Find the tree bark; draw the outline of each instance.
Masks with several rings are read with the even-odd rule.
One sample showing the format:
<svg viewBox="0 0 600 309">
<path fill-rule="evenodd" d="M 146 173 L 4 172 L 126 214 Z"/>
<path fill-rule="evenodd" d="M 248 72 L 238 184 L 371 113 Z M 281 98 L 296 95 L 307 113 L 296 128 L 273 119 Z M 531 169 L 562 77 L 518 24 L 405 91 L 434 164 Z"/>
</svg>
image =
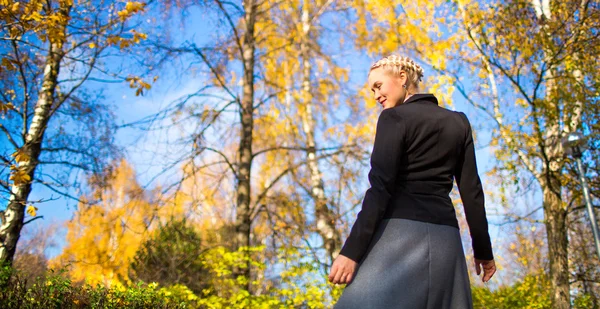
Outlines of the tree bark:
<svg viewBox="0 0 600 309">
<path fill-rule="evenodd" d="M 239 167 L 237 173 L 237 186 L 236 190 L 237 200 L 235 230 L 236 248 L 250 247 L 251 216 L 250 206 L 251 192 L 251 169 L 253 157 L 252 152 L 253 117 L 254 103 L 254 77 L 255 55 L 255 36 L 254 32 L 257 10 L 257 3 L 253 0 L 244 0 L 245 13 L 243 26 L 244 30 L 242 45 L 243 81 L 243 95 L 241 99 L 240 113 L 241 125 L 239 151 Z M 248 263 L 244 271 L 237 270 L 237 275 L 243 275 L 249 279 L 250 271 L 250 264 Z"/>
<path fill-rule="evenodd" d="M 566 223 L 567 217 L 567 211 L 563 207 L 560 195 L 555 194 L 559 180 L 553 177 L 550 180 L 554 183 L 554 187 L 546 181 L 541 182 L 543 193 L 543 199 L 545 222 L 547 236 L 550 274 L 550 278 L 553 289 L 552 294 L 552 308 L 561 309 L 566 309 L 570 308 L 569 272 L 568 265 L 568 248 L 567 227 Z"/>
<path fill-rule="evenodd" d="M 543 201 L 545 221 L 547 236 L 550 273 L 550 278 L 552 286 L 552 307 L 558 309 L 570 309 L 570 294 L 568 254 L 567 212 L 563 205 L 561 194 L 561 184 L 558 171 L 562 169 L 562 149 L 560 142 L 562 132 L 558 117 L 548 116 L 556 119 L 547 119 L 548 127 L 542 128 L 536 117 L 534 122 L 534 128 L 540 139 L 540 144 L 544 144 L 541 148 L 544 165 L 542 175 L 543 179 L 538 179 L 543 193 Z M 554 55 L 554 51 L 549 47 L 545 47 L 543 51 L 545 64 L 549 66 L 544 77 L 546 89 L 545 97 L 551 105 L 550 109 L 559 109 L 555 96 L 557 86 L 555 76 L 555 69 L 552 64 Z M 553 18 L 549 0 L 531 0 L 541 29 L 546 37 L 552 42 L 552 32 L 549 28 L 549 23 Z M 533 109 L 534 118 L 538 110 Z"/>
<path fill-rule="evenodd" d="M 27 161 L 18 162 L 18 168 L 25 171 L 33 181 L 38 164 L 45 131 L 51 116 L 51 112 L 54 102 L 54 97 L 57 86 L 61 60 L 64 56 L 62 40 L 50 41 L 45 64 L 42 86 L 36 104 L 32 121 L 25 137 L 24 145 L 20 148 L 20 152 L 30 157 Z M 31 181 L 24 183 L 12 183 L 8 206 L 3 215 L 0 225 L 0 263 L 6 263 L 11 265 L 15 254 L 21 230 L 24 224 L 25 209 L 32 186 Z M 71 5 L 66 4 L 60 6 L 59 13 L 67 19 L 70 13 Z M 62 24 L 62 33 L 66 34 L 66 24 Z"/>
<path fill-rule="evenodd" d="M 334 213 L 330 209 L 325 196 L 323 177 L 318 165 L 316 152 L 315 129 L 315 120 L 313 112 L 313 100 L 310 80 L 311 74 L 310 51 L 309 41 L 310 39 L 310 27 L 308 1 L 304 1 L 302 8 L 302 15 L 301 19 L 302 23 L 303 35 L 300 48 L 302 61 L 302 95 L 303 101 L 301 113 L 301 118 L 303 131 L 306 137 L 306 147 L 307 165 L 309 170 L 311 190 L 311 197 L 313 198 L 315 206 L 316 231 L 322 237 L 324 247 L 330 259 L 333 260 L 340 250 L 341 237 L 335 227 L 336 222 Z"/>
</svg>

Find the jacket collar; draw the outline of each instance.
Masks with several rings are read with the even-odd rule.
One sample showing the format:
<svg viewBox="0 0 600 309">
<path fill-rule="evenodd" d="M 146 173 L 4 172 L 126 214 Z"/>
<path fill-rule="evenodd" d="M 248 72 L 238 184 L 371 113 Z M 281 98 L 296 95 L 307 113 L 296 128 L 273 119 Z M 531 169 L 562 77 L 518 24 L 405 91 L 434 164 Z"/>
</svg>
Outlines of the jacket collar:
<svg viewBox="0 0 600 309">
<path fill-rule="evenodd" d="M 438 101 L 436 97 L 432 94 L 416 94 L 412 96 L 402 104 L 406 104 L 419 101 L 424 101 L 428 103 L 433 103 L 437 105 L 438 105 Z"/>
</svg>

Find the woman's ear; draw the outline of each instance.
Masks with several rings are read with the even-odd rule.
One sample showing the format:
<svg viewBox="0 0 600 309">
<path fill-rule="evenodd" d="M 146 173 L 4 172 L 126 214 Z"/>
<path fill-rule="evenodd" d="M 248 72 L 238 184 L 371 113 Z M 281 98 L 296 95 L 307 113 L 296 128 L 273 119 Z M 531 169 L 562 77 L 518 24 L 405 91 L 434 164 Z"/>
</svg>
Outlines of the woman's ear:
<svg viewBox="0 0 600 309">
<path fill-rule="evenodd" d="M 398 77 L 397 75 L 397 81 L 400 86 L 405 85 L 407 82 L 407 75 L 405 71 L 401 71 L 399 75 Z"/>
</svg>

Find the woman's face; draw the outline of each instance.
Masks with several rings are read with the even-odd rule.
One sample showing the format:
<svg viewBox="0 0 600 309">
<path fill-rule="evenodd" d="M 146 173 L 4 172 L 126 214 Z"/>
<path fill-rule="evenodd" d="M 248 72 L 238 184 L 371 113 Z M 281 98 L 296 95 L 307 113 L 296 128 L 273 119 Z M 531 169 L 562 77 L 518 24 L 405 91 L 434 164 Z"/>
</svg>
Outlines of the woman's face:
<svg viewBox="0 0 600 309">
<path fill-rule="evenodd" d="M 370 72 L 368 79 L 368 83 L 374 95 L 376 101 L 383 106 L 384 109 L 394 107 L 402 103 L 406 96 L 406 91 L 401 87 L 406 81 L 406 76 L 403 72 L 400 77 L 393 76 L 381 68 L 376 68 Z"/>
</svg>

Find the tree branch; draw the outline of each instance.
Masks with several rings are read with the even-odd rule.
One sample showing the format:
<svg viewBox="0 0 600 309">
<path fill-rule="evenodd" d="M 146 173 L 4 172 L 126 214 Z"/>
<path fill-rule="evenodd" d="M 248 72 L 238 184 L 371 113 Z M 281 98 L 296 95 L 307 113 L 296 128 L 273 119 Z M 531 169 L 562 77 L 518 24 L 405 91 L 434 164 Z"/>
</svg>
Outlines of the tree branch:
<svg viewBox="0 0 600 309">
<path fill-rule="evenodd" d="M 309 148 L 303 147 L 295 147 L 279 146 L 277 147 L 272 147 L 264 149 L 263 149 L 252 154 L 253 158 L 270 151 L 286 150 L 295 151 L 300 151 L 305 152 L 310 150 Z M 313 150 L 317 151 L 326 151 L 333 150 L 340 151 L 344 149 L 349 149 L 356 146 L 356 145 L 351 144 L 353 145 L 345 145 L 333 147 L 319 148 Z"/>
<path fill-rule="evenodd" d="M 13 146 L 16 149 L 20 149 L 21 147 L 16 143 L 12 137 L 12 136 L 5 126 L 1 123 L 0 124 L 0 130 L 2 130 L 5 134 L 8 140 Z"/>
<path fill-rule="evenodd" d="M 256 200 L 251 208 L 251 213 L 254 213 L 258 206 L 266 196 L 269 190 L 284 176 L 288 173 L 293 171 L 302 166 L 308 164 L 308 161 L 303 161 L 298 163 L 287 168 L 274 178 L 274 180 L 269 183 L 269 186 L 264 189 L 258 196 Z M 343 152 L 340 150 L 344 148 L 343 147 L 332 153 L 326 154 L 316 157 L 316 160 L 318 160 L 336 155 Z"/>
<path fill-rule="evenodd" d="M 237 180 L 239 179 L 235 168 L 231 162 L 229 160 L 225 154 L 220 151 L 210 147 L 203 147 L 200 149 L 204 150 L 208 150 L 218 154 L 219 155 L 223 158 L 236 179 Z"/>
<path fill-rule="evenodd" d="M 35 217 L 34 217 L 24 222 L 23 225 L 26 225 L 30 223 L 35 220 L 39 219 L 43 219 L 45 217 L 41 216 L 37 216 Z"/>
<path fill-rule="evenodd" d="M 219 83 L 220 85 L 232 98 L 235 101 L 241 106 L 241 103 L 240 103 L 238 98 L 227 86 L 219 74 L 216 70 L 208 60 L 208 59 L 204 53 L 194 45 L 192 45 L 192 49 L 201 57 L 203 61 L 209 68 Z"/>
</svg>

